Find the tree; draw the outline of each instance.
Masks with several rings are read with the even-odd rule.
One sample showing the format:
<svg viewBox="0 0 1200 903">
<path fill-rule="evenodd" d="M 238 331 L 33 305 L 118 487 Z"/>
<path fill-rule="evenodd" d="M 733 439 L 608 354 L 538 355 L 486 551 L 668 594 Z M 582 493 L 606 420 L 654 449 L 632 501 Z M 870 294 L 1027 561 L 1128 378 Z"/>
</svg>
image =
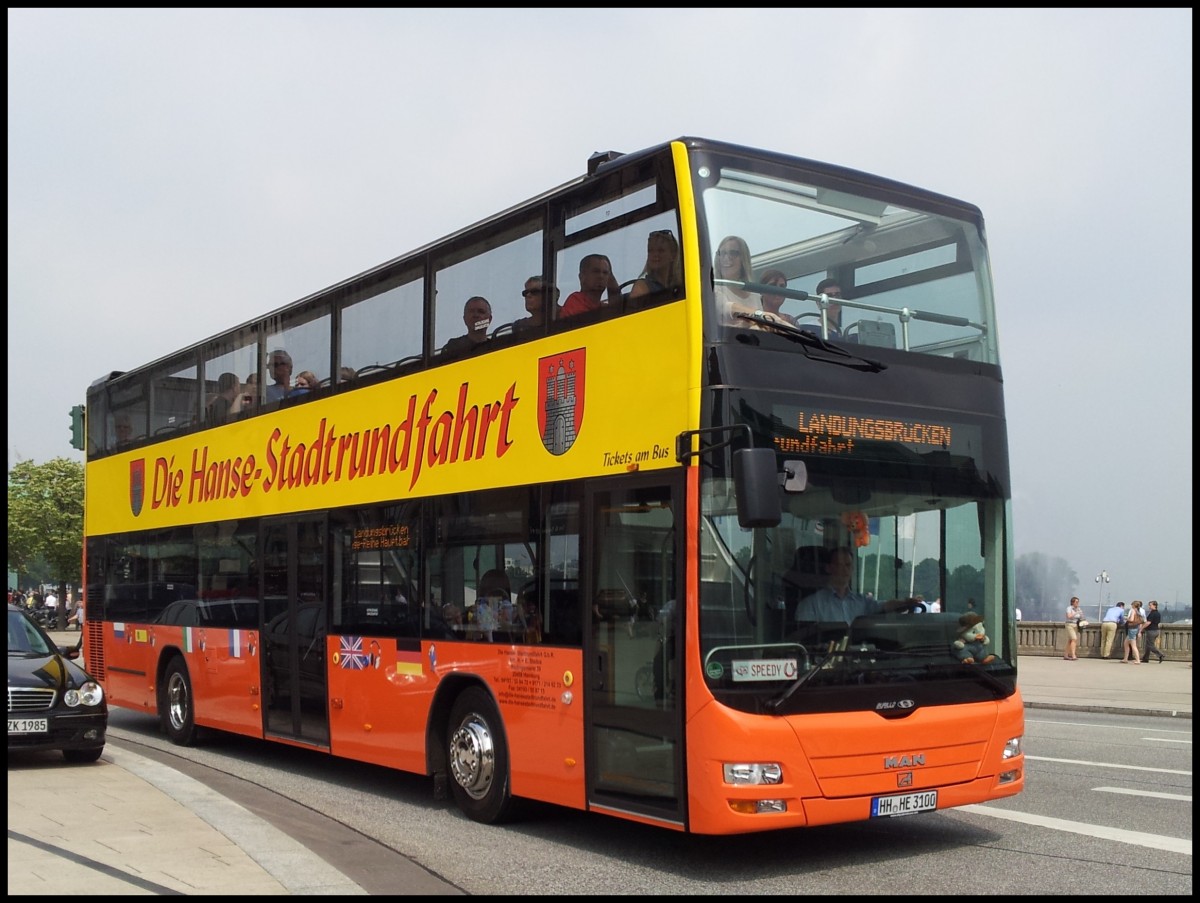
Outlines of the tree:
<svg viewBox="0 0 1200 903">
<path fill-rule="evenodd" d="M 82 575 L 84 473 L 83 464 L 59 457 L 40 465 L 27 461 L 18 463 L 9 473 L 8 494 L 8 568 L 27 572 L 39 556 L 50 566 L 59 587 L 58 628 L 65 628 L 67 584 L 79 585 Z"/>
</svg>

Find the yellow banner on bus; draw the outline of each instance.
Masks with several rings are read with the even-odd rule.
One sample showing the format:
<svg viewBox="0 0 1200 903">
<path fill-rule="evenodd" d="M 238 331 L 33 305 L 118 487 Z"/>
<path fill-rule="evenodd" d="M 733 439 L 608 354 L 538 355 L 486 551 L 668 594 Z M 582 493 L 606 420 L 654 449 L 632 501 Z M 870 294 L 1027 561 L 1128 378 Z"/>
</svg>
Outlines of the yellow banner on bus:
<svg viewBox="0 0 1200 903">
<path fill-rule="evenodd" d="M 689 353 L 682 302 L 506 349 L 371 386 L 283 408 L 219 428 L 187 435 L 87 464 L 86 532 L 93 535 L 301 511 L 675 466 L 675 436 L 697 426 L 693 394 L 698 366 Z"/>
</svg>

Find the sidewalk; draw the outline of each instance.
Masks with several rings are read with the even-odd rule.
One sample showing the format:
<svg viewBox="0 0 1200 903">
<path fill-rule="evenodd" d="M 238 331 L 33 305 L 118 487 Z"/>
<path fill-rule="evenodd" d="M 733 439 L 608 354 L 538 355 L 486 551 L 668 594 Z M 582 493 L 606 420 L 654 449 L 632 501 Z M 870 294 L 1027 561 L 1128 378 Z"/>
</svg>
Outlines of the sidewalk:
<svg viewBox="0 0 1200 903">
<path fill-rule="evenodd" d="M 1027 707 L 1128 714 L 1159 715 L 1192 719 L 1192 669 L 1189 662 L 1167 660 L 1163 663 L 1121 664 L 1119 659 L 1082 658 L 1075 661 L 1066 661 L 1058 656 L 1021 656 L 1018 663 L 1018 686 Z"/>
<path fill-rule="evenodd" d="M 96 765 L 62 767 L 56 762 L 26 754 L 14 766 L 10 756 L 8 793 L 8 895 L 287 895 L 366 894 L 364 890 L 286 834 L 197 781 L 152 760 L 109 744 Z"/>
<path fill-rule="evenodd" d="M 379 846 L 347 829 L 350 840 L 320 828 L 321 841 L 302 843 L 273 825 L 285 824 L 300 837 L 312 824 L 298 825 L 277 810 L 274 824 L 205 784 L 159 761 L 109 743 L 98 763 L 83 765 L 67 765 L 58 752 L 10 754 L 8 773 L 8 894 L 149 895 L 462 895 L 462 891 L 398 853 Z M 50 632 L 60 646 L 79 643 L 79 632 Z M 355 875 L 357 882 L 322 857 L 322 851 Z"/>
<path fill-rule="evenodd" d="M 8 786 L 8 894 L 148 895 L 365 895 L 366 890 L 295 840 L 245 808 L 186 775 L 150 759 L 110 744 L 96 765 L 62 767 L 52 759 L 10 763 Z M 1020 658 L 1018 683 L 1027 707 L 1192 718 L 1192 670 L 1185 661 L 1122 666 L 1118 661 L 1086 660 L 1068 662 L 1058 658 L 1028 656 Z M 55 633 L 55 640 L 66 645 L 77 641 L 78 633 Z M 400 893 L 439 893 L 438 889 L 410 887 Z M 440 893 L 456 893 L 445 885 Z"/>
</svg>

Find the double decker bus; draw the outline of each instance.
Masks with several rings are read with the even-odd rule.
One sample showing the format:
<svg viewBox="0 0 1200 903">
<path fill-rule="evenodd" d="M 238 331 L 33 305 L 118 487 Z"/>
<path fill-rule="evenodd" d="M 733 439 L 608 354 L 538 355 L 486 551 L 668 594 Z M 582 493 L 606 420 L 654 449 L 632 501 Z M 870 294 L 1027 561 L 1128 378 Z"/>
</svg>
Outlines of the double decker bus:
<svg viewBox="0 0 1200 903">
<path fill-rule="evenodd" d="M 581 177 L 435 242 L 156 361 L 98 379 L 88 390 L 85 538 L 87 660 L 114 704 L 155 715 L 177 745 L 211 728 L 430 776 L 435 798 L 451 797 L 472 820 L 500 823 L 531 799 L 687 832 L 730 834 L 907 815 L 1012 796 L 1023 790 L 1023 705 L 1018 691 L 1009 464 L 993 292 L 982 213 L 969 203 L 847 168 L 686 136 L 636 153 L 594 153 Z M 304 391 L 289 390 L 292 370 L 312 377 Z"/>
</svg>

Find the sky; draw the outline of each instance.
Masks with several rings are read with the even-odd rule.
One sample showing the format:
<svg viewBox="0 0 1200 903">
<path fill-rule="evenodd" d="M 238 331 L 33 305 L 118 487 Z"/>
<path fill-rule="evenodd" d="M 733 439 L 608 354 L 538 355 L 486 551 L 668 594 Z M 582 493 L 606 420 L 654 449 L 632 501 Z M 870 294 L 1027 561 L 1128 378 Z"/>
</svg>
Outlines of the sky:
<svg viewBox="0 0 1200 903">
<path fill-rule="evenodd" d="M 713 138 L 848 166 L 970 201 L 984 212 L 995 281 L 1011 458 L 1015 550 L 1066 560 L 1083 603 L 1155 598 L 1168 608 L 1192 602 L 1192 10 L 774 10 L 758 9 L 80 10 L 8 9 L 8 463 L 72 458 L 69 411 L 97 378 L 148 362 L 392 259 L 582 174 L 593 151 L 633 151 L 686 135 Z"/>
</svg>

